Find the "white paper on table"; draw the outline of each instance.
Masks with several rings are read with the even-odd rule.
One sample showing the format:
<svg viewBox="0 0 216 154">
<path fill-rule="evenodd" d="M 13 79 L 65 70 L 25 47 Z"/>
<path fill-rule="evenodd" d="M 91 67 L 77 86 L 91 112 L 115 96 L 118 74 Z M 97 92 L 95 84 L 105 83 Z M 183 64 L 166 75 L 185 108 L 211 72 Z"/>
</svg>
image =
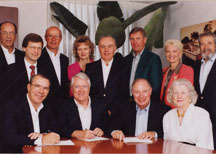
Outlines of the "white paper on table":
<svg viewBox="0 0 216 154">
<path fill-rule="evenodd" d="M 149 139 L 140 139 L 136 137 L 125 137 L 124 140 L 125 143 L 133 142 L 137 142 L 148 143 L 152 143 L 153 141 Z"/>
<path fill-rule="evenodd" d="M 92 142 L 90 141 L 95 141 L 106 140 L 110 140 L 108 138 L 100 137 L 94 137 L 96 138 L 88 139 L 82 139 L 85 141 Z"/>
<path fill-rule="evenodd" d="M 58 145 L 56 146 L 60 145 L 58 146 L 63 145 L 76 145 L 70 140 L 62 140 L 64 141 L 60 141 L 56 144 L 40 145 L 35 147 L 46 146 L 53 146 Z"/>
</svg>

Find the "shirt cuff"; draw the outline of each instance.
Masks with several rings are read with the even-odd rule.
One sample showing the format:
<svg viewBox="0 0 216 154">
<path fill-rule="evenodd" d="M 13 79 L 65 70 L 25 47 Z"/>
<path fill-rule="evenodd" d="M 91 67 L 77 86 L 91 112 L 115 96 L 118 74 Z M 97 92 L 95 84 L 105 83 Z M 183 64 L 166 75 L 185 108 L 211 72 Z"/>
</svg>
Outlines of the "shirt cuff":
<svg viewBox="0 0 216 154">
<path fill-rule="evenodd" d="M 155 135 L 155 138 L 158 138 L 158 135 L 156 131 L 154 131 Z"/>
<path fill-rule="evenodd" d="M 35 145 L 40 146 L 42 145 L 42 137 L 38 137 L 40 138 L 37 138 L 34 142 Z"/>
</svg>

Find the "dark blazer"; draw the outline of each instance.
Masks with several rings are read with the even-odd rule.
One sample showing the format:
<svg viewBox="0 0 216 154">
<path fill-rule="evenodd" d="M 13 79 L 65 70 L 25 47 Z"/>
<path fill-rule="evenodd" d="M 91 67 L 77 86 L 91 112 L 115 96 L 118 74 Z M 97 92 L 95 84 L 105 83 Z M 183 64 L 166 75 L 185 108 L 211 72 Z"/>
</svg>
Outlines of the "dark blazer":
<svg viewBox="0 0 216 154">
<path fill-rule="evenodd" d="M 58 116 L 59 121 L 61 128 L 60 127 L 61 136 L 68 138 L 71 138 L 71 134 L 76 130 L 83 130 L 80 118 L 79 113 L 77 106 L 74 101 L 74 100 L 73 96 L 65 101 L 61 102 L 61 111 Z M 104 102 L 102 101 L 104 100 L 95 99 L 91 99 L 91 103 L 92 119 L 90 127 L 90 130 L 94 130 L 96 127 L 102 129 L 105 133 L 105 128 L 107 123 L 108 117 L 108 113 Z"/>
<path fill-rule="evenodd" d="M 65 98 L 69 96 L 69 84 L 67 70 L 69 61 L 67 57 L 65 55 L 61 54 L 60 55 L 61 80 L 61 86 L 59 83 L 55 70 L 50 57 L 45 47 L 42 51 L 42 53 L 38 61 L 38 65 L 42 68 L 41 73 L 48 77 L 50 79 L 51 85 L 50 89 L 49 98 L 52 98 L 52 100 L 56 100 L 58 98 Z"/>
<path fill-rule="evenodd" d="M 91 82 L 91 86 L 90 95 L 92 98 L 96 98 L 103 99 L 106 103 L 109 111 L 110 109 L 111 113 L 116 111 L 120 102 L 119 102 L 118 98 L 119 99 L 121 83 L 121 72 L 120 74 L 122 67 L 122 55 L 118 53 L 116 53 L 109 73 L 106 85 L 106 87 L 104 87 L 103 75 L 102 68 L 102 63 L 101 59 L 92 63 L 87 64 L 85 73 L 89 76 Z"/>
<path fill-rule="evenodd" d="M 2 47 L 0 45 L 0 70 L 6 70 L 8 67 L 8 65 L 4 54 L 3 51 Z M 18 60 L 22 60 L 25 55 L 25 53 L 15 48 L 15 62 L 20 61 Z"/>
<path fill-rule="evenodd" d="M 28 76 L 24 60 L 24 57 L 23 59 L 14 64 L 11 65 L 9 69 L 9 71 L 10 77 L 8 77 L 9 83 L 8 82 L 9 90 L 9 95 L 11 98 L 19 96 L 27 93 L 27 85 L 29 82 Z M 37 74 L 41 73 L 41 68 L 38 64 L 37 67 Z"/>
<path fill-rule="evenodd" d="M 200 76 L 201 60 L 199 62 L 198 60 L 196 64 L 194 67 L 194 83 L 195 89 L 198 94 L 197 106 L 202 107 L 208 111 L 210 115 L 210 118 L 212 122 L 213 127 L 214 145 L 215 150 L 216 148 L 216 106 L 215 102 L 216 94 L 216 85 L 215 87 L 216 81 L 216 60 L 214 63 L 208 76 L 202 93 L 201 94 L 199 80 Z"/>
<path fill-rule="evenodd" d="M 109 129 L 108 130 L 109 134 L 114 130 L 122 130 L 125 135 L 128 136 L 135 136 L 136 120 L 136 112 L 137 112 L 136 108 L 136 104 L 134 100 L 130 101 L 132 102 L 122 103 L 119 112 L 114 116 L 112 118 L 109 125 Z M 164 114 L 171 108 L 165 105 L 164 105 L 160 102 L 155 101 L 151 100 L 149 111 L 147 126 L 147 131 L 156 131 L 158 135 L 159 139 L 163 137 L 163 130 L 162 121 Z"/>
<path fill-rule="evenodd" d="M 22 146 L 27 145 L 34 145 L 35 140 L 31 140 L 28 136 L 30 133 L 34 132 L 33 125 L 30 108 L 28 102 L 26 94 L 15 99 L 8 103 L 7 110 L 4 114 L 4 118 L 1 122 L 2 127 L 2 131 L 1 132 L 4 140 L 4 144 L 6 147 L 10 147 L 10 152 L 20 152 Z M 54 117 L 51 110 L 48 108 L 44 107 L 39 113 L 40 133 L 45 133 L 49 131 L 58 133 L 59 131 L 58 126 Z"/>
<path fill-rule="evenodd" d="M 160 89 L 161 91 L 162 75 L 162 64 L 159 56 L 152 52 L 145 49 L 144 50 L 139 61 L 135 75 L 135 79 L 139 78 L 143 78 L 148 80 L 150 83 L 152 87 L 153 92 L 152 95 L 155 99 L 156 96 L 159 100 Z M 130 95 L 130 79 L 132 67 L 133 57 L 132 51 L 130 54 L 125 57 L 123 61 L 122 78 L 122 82 L 123 82 L 121 90 L 122 96 L 123 98 L 127 99 Z"/>
</svg>

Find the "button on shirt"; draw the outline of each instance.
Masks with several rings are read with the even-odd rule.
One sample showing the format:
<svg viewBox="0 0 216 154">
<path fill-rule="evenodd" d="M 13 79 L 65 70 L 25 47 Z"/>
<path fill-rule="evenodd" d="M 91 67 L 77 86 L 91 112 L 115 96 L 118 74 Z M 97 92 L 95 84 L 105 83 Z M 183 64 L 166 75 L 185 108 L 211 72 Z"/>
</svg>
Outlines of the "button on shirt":
<svg viewBox="0 0 216 154">
<path fill-rule="evenodd" d="M 32 69 L 30 67 L 31 65 L 35 66 L 35 74 L 37 74 L 37 62 L 34 64 L 30 64 L 24 57 L 24 61 L 27 73 L 28 77 L 29 82 L 30 81 Z"/>
<path fill-rule="evenodd" d="M 137 53 L 137 56 L 133 51 L 133 59 L 131 72 L 130 81 L 130 96 L 132 96 L 132 91 L 131 93 L 132 88 L 132 84 L 135 78 L 135 75 L 139 61 L 142 54 L 144 50 L 140 53 Z"/>
<path fill-rule="evenodd" d="M 148 119 L 149 112 L 150 102 L 149 104 L 146 108 L 141 110 L 138 106 L 137 104 L 136 107 L 136 111 L 137 109 L 136 116 L 136 125 L 135 132 L 135 136 L 138 136 L 142 133 L 147 131 Z"/>
<path fill-rule="evenodd" d="M 51 51 L 47 48 L 46 47 L 47 50 L 53 65 L 59 82 L 59 85 L 61 85 L 61 70 L 60 65 L 61 67 L 60 62 L 60 54 L 59 50 L 55 56 L 54 52 Z"/>
<path fill-rule="evenodd" d="M 31 102 L 28 96 L 28 95 L 27 93 L 27 98 L 30 109 L 32 119 L 34 132 L 40 133 L 40 126 L 39 117 L 39 113 L 43 107 L 43 104 L 41 103 L 37 110 L 38 111 L 36 111 Z M 42 137 L 38 138 L 35 142 L 36 145 L 41 145 L 42 142 L 42 138 L 40 138 Z"/>
<path fill-rule="evenodd" d="M 104 83 L 104 87 L 106 87 L 106 85 L 110 71 L 112 65 L 113 59 L 108 63 L 108 65 L 106 65 L 106 64 L 101 58 L 102 65 L 103 79 Z"/>
<path fill-rule="evenodd" d="M 205 62 L 203 58 L 201 61 L 200 76 L 199 81 L 200 85 L 200 89 L 201 93 L 202 93 L 207 80 L 207 78 L 209 74 L 209 72 L 210 72 L 214 62 L 216 58 L 216 54 L 214 54 L 214 56 L 206 62 Z"/>
<path fill-rule="evenodd" d="M 77 106 L 79 113 L 79 115 L 81 122 L 83 130 L 88 129 L 90 129 L 92 117 L 91 110 L 91 100 L 89 96 L 89 103 L 87 108 L 85 110 L 74 98 L 74 101 Z"/>
<path fill-rule="evenodd" d="M 1 45 L 3 52 L 5 56 L 6 60 L 8 64 L 9 65 L 15 63 L 15 47 L 11 53 L 10 54 L 8 50 L 9 49 L 7 49 L 3 46 Z"/>
</svg>

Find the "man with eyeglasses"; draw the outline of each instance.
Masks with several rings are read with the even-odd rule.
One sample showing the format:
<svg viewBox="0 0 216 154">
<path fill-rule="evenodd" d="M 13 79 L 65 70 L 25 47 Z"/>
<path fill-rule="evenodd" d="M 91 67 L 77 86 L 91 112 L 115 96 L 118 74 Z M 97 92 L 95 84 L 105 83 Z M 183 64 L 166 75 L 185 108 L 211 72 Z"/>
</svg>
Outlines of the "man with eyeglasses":
<svg viewBox="0 0 216 154">
<path fill-rule="evenodd" d="M 9 72 L 10 75 L 7 80 L 8 80 L 8 95 L 11 98 L 18 96 L 22 94 L 25 94 L 27 91 L 26 85 L 28 84 L 32 76 L 41 72 L 41 67 L 42 66 L 38 65 L 38 60 L 41 55 L 42 50 L 43 46 L 43 40 L 40 35 L 33 33 L 29 33 L 31 34 L 26 35 L 22 43 L 23 51 L 25 52 L 25 56 L 23 59 L 16 63 L 11 65 Z"/>
<path fill-rule="evenodd" d="M 12 64 L 21 59 L 24 57 L 24 53 L 21 51 L 15 48 L 14 45 L 16 39 L 17 29 L 16 25 L 14 23 L 7 21 L 6 22 L 2 22 L 0 25 L 0 45 L 1 43 L 0 50 L 0 68 L 1 72 L 3 69 L 4 71 L 8 69 L 8 65 Z"/>
<path fill-rule="evenodd" d="M 47 96 L 49 92 L 50 83 L 48 78 L 40 74 L 36 74 L 38 75 L 33 75 L 30 81 L 27 86 L 27 90 L 28 90 L 27 94 L 20 95 L 20 96 L 12 100 L 8 104 L 7 109 L 4 113 L 4 119 L 8 119 L 1 123 L 2 127 L 2 132 L 1 130 L 2 136 L 1 141 L 3 142 L 4 148 L 1 152 L 21 152 L 23 146 L 36 145 L 41 146 L 39 145 L 44 145 L 55 144 L 59 142 L 60 136 L 57 134 L 59 131 L 52 109 L 45 107 L 46 102 L 44 101 Z"/>
<path fill-rule="evenodd" d="M 69 84 L 67 74 L 67 69 L 69 62 L 68 57 L 67 57 L 59 51 L 59 46 L 62 39 L 62 34 L 61 30 L 57 27 L 55 26 L 51 26 L 46 30 L 45 37 L 47 44 L 45 48 L 43 48 L 41 56 L 38 62 L 41 67 L 42 65 L 42 74 L 44 74 L 48 77 L 49 77 L 51 83 L 50 92 L 48 99 L 52 100 L 50 101 L 49 102 L 56 102 L 61 98 L 65 98 L 69 96 Z M 54 107 L 56 106 L 52 103 L 52 106 Z"/>
</svg>

